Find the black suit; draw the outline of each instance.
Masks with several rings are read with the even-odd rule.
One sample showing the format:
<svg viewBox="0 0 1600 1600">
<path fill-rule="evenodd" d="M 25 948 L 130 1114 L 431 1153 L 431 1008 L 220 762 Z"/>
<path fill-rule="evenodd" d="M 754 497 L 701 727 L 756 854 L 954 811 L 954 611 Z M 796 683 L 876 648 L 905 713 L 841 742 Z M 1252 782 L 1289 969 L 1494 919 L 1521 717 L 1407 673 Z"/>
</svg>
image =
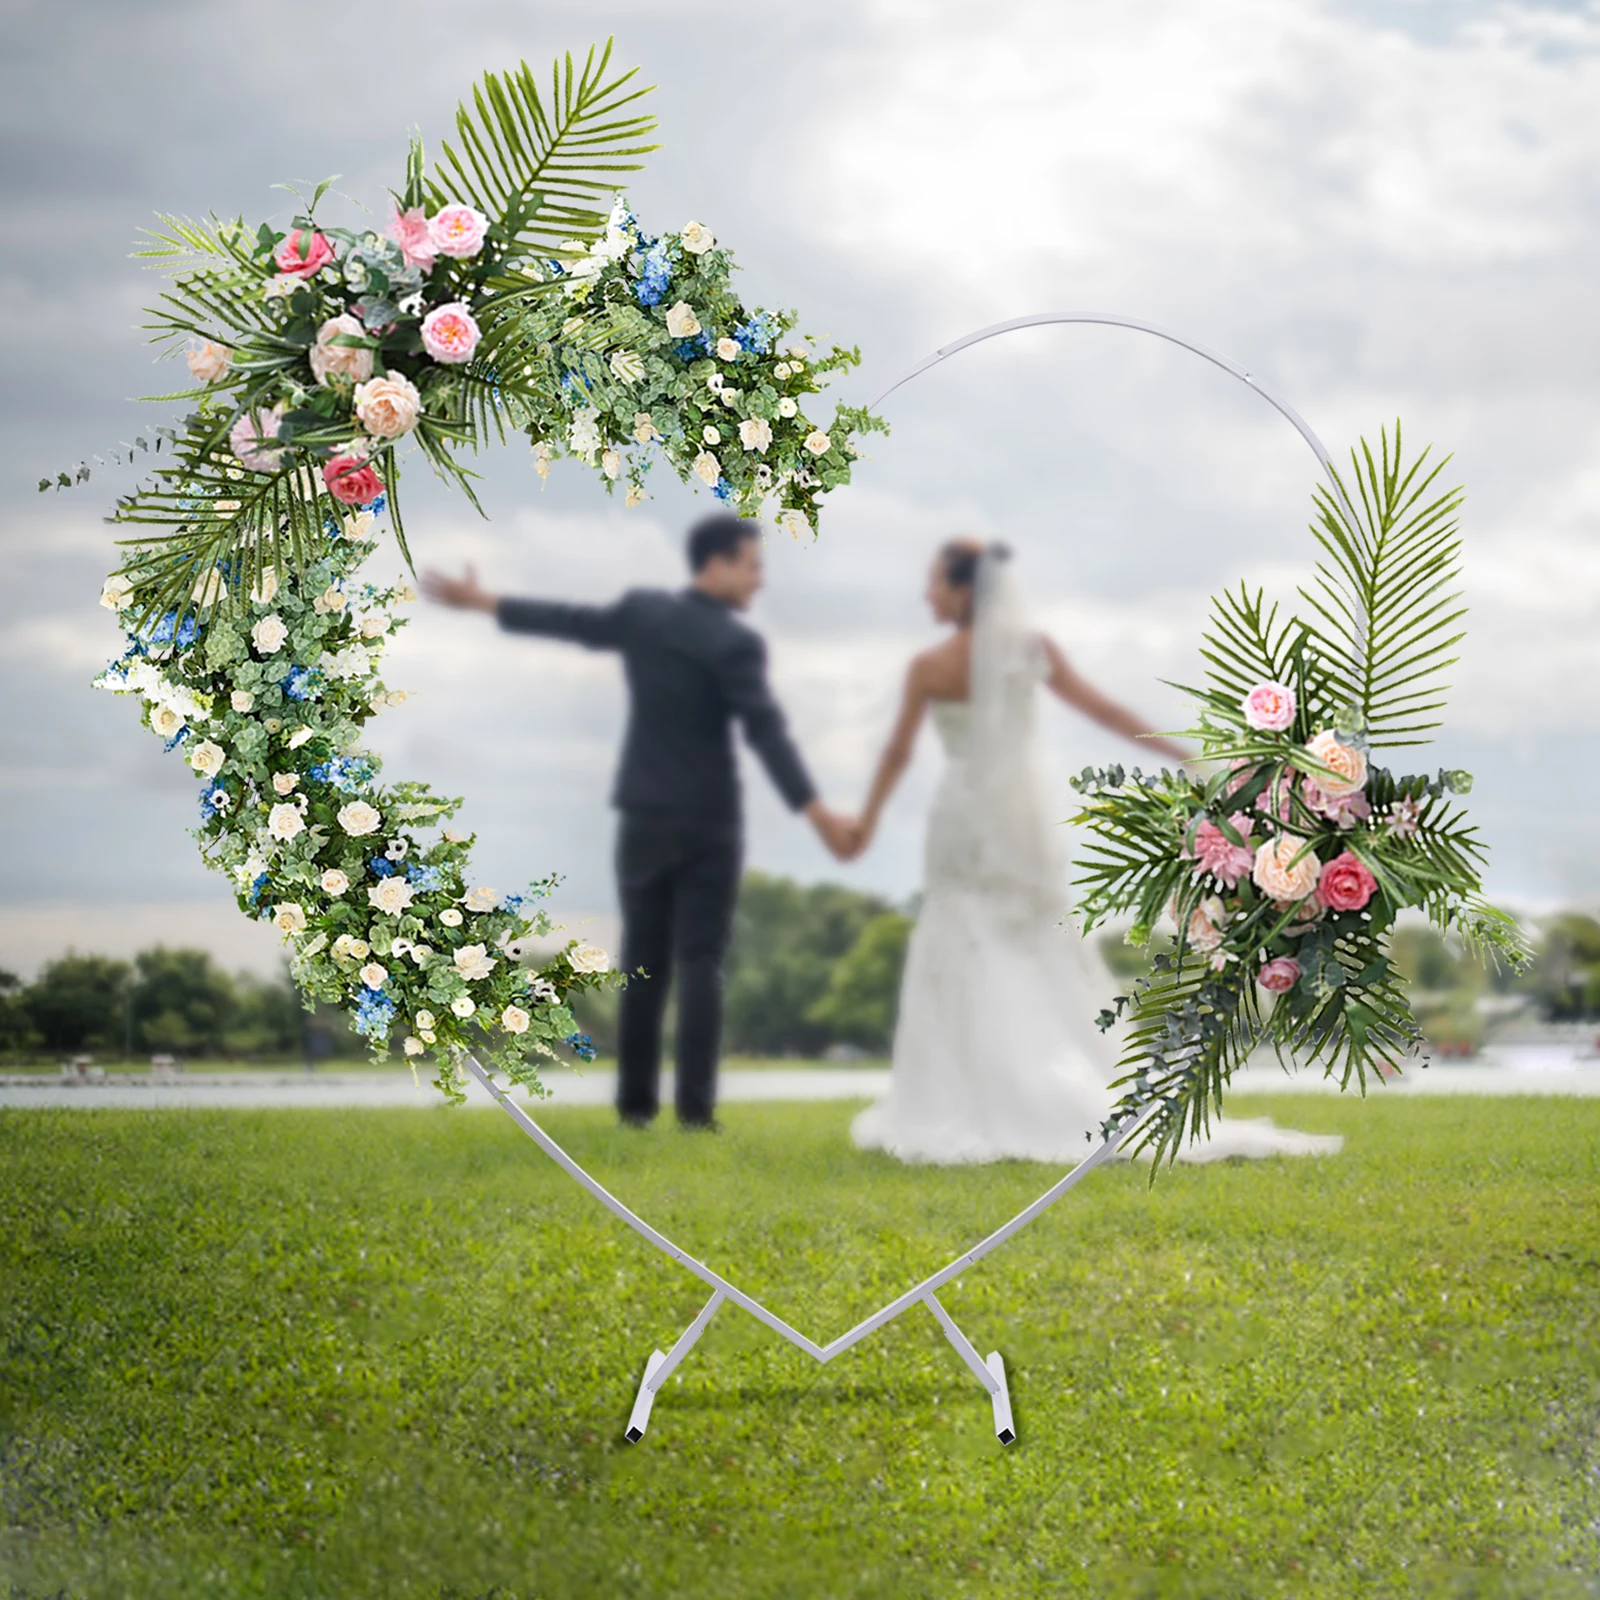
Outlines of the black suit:
<svg viewBox="0 0 1600 1600">
<path fill-rule="evenodd" d="M 621 1001 L 618 1107 L 623 1116 L 650 1117 L 657 1111 L 662 1016 L 673 966 L 679 974 L 676 1108 L 681 1121 L 704 1122 L 712 1115 L 722 1004 L 722 970 L 738 887 L 742 855 L 742 821 L 732 725 L 736 719 L 788 805 L 800 810 L 816 793 L 767 684 L 764 642 L 722 603 L 692 587 L 679 594 L 633 589 L 612 605 L 599 607 L 506 598 L 498 603 L 497 618 L 505 629 L 565 639 L 622 654 L 630 695 L 628 726 L 611 800 L 621 813 L 615 860 L 624 921 L 622 968 L 649 976 L 630 979 Z"/>
</svg>

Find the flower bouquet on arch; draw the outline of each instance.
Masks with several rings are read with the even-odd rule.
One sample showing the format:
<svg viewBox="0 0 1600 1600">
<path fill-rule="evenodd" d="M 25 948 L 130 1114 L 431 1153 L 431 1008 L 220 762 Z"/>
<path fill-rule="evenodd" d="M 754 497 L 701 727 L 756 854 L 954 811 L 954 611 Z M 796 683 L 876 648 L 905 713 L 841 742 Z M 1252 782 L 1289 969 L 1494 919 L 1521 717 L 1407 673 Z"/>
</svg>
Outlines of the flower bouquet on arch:
<svg viewBox="0 0 1600 1600">
<path fill-rule="evenodd" d="M 1445 462 L 1402 465 L 1400 424 L 1375 455 L 1364 439 L 1353 454 L 1353 494 L 1330 465 L 1331 486 L 1316 488 L 1313 533 L 1322 551 L 1313 586 L 1299 591 L 1307 613 L 1285 617 L 1245 586 L 1216 598 L 1203 646 L 1206 685 L 1183 688 L 1200 710 L 1194 729 L 1210 775 L 1088 769 L 1072 782 L 1087 800 L 1075 820 L 1091 832 L 1076 881 L 1085 932 L 1116 913 L 1134 913 L 1129 942 L 1144 945 L 1163 913 L 1177 924 L 1176 944 L 1098 1018 L 1103 1030 L 1127 1022 L 1120 1098 L 1101 1134 L 1109 1139 L 1157 1104 L 1132 1149 L 1155 1145 L 1155 1164 L 1205 1127 L 1233 1072 L 1261 1045 L 1365 1084 L 1369 1067 L 1388 1077 L 1421 1043 L 1401 979 L 1389 962 L 1389 935 L 1401 910 L 1416 909 L 1471 948 L 1521 966 L 1527 947 L 1513 918 L 1484 900 L 1479 877 L 1486 853 L 1456 800 L 1472 786 L 1468 773 L 1398 774 L 1379 763 L 1378 752 L 1426 743 L 1460 638 L 1458 490 L 1435 487 Z"/>
</svg>

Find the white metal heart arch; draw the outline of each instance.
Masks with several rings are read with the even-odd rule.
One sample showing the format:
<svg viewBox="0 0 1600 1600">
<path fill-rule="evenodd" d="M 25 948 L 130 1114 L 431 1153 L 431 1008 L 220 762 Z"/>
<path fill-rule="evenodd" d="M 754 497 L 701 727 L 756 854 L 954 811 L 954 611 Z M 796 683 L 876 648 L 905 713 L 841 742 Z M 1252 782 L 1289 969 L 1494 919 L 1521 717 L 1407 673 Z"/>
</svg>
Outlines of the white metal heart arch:
<svg viewBox="0 0 1600 1600">
<path fill-rule="evenodd" d="M 625 1432 L 636 1443 L 644 1434 L 656 1394 L 701 1335 L 724 1300 L 737 1305 L 819 1362 L 828 1362 L 917 1303 L 927 1306 L 960 1356 L 991 1397 L 996 1434 L 1003 1445 L 1015 1438 L 1005 1367 L 998 1351 L 981 1358 L 938 1300 L 937 1291 L 1046 1210 L 1111 1155 L 1158 1107 L 1152 1104 L 1127 1130 L 1102 1144 L 1016 1216 L 953 1261 L 826 1345 L 819 1345 L 722 1276 L 675 1245 L 599 1184 L 496 1084 L 479 1062 L 469 1057 L 467 1066 L 501 1107 L 544 1152 L 618 1218 L 713 1289 L 710 1298 L 669 1352 L 651 1351 Z M 1255 390 L 1295 427 L 1332 478 L 1332 461 L 1324 445 L 1296 411 L 1243 367 L 1207 347 L 1149 322 L 1108 313 L 1056 313 L 1044 312 L 991 325 L 939 349 L 905 373 L 872 402 L 872 409 L 909 381 L 962 350 L 1007 332 L 1049 324 L 1100 324 L 1130 329 L 1157 337 L 1199 355 Z"/>
</svg>

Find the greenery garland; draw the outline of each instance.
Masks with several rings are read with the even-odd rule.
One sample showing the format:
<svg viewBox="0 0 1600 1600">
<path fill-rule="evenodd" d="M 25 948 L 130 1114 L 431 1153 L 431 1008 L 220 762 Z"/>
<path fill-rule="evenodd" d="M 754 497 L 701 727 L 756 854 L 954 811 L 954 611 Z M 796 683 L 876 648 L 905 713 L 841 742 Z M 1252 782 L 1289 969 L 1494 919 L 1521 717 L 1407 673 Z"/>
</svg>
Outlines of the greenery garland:
<svg viewBox="0 0 1600 1600">
<path fill-rule="evenodd" d="M 1103 1030 L 1128 1019 L 1121 1097 L 1101 1132 L 1107 1138 L 1159 1103 L 1132 1150 L 1155 1144 L 1153 1170 L 1207 1123 L 1233 1073 L 1262 1043 L 1341 1073 L 1341 1088 L 1414 1052 L 1421 1040 L 1387 946 L 1398 912 L 1414 907 L 1472 948 L 1522 966 L 1527 948 L 1515 921 L 1481 897 L 1483 847 L 1452 797 L 1470 791 L 1469 774 L 1396 775 L 1373 760 L 1373 751 L 1425 744 L 1460 638 L 1458 490 L 1434 487 L 1444 463 L 1402 465 L 1399 422 L 1392 438 L 1352 452 L 1354 496 L 1335 472 L 1332 489 L 1316 489 L 1313 533 L 1323 553 L 1304 617 L 1285 617 L 1243 586 L 1216 599 L 1202 648 L 1208 683 L 1185 690 L 1200 711 L 1188 734 L 1220 768 L 1208 777 L 1087 769 L 1073 785 L 1091 798 L 1076 818 L 1093 836 L 1076 881 L 1086 931 L 1116 912 L 1135 914 L 1128 942 L 1143 945 L 1164 913 L 1177 923 L 1177 944 L 1099 1018 Z"/>
<path fill-rule="evenodd" d="M 611 74 L 609 46 L 556 64 L 547 98 L 528 69 L 484 77 L 456 115 L 456 142 L 430 177 L 415 139 L 387 231 L 323 226 L 315 215 L 330 183 L 318 185 L 287 230 L 165 217 L 142 256 L 173 275 L 147 325 L 168 356 L 184 353 L 193 385 L 152 399 L 192 404 L 182 424 L 137 445 L 171 460 L 117 504 L 112 521 L 146 526 L 101 595 L 126 626 L 128 646 L 96 685 L 141 698 L 143 721 L 202 778 L 200 841 L 208 863 L 231 877 L 241 908 L 281 929 L 303 994 L 344 1005 L 380 1054 L 399 1031 L 407 1056 L 433 1055 L 446 1096 L 463 1099 L 462 1052 L 493 1045 L 510 1078 L 541 1093 L 536 1064 L 562 1042 L 591 1055 L 567 1004 L 574 991 L 617 980 L 606 954 L 578 940 L 534 974 L 507 949 L 519 936 L 551 932 L 538 902 L 554 879 L 506 897 L 471 880 L 468 837 L 448 825 L 459 804 L 415 783 L 386 784 L 361 739 L 367 719 L 404 698 L 381 683 L 380 659 L 410 588 L 360 579 L 385 515 L 410 563 L 397 495 L 403 445 L 473 498 L 461 453 L 525 434 L 542 477 L 559 454 L 577 457 L 636 505 L 656 459 L 745 515 L 772 514 L 791 532 L 814 531 L 820 495 L 849 480 L 855 435 L 884 424 L 845 405 L 824 426 L 802 409 L 833 373 L 856 364 L 859 354 L 790 340 L 793 313 L 746 309 L 731 286 L 732 256 L 697 222 L 672 235 L 647 236 L 616 191 L 655 124 L 637 112 L 633 73 Z M 83 463 L 39 487 L 66 487 L 90 477 Z"/>
</svg>

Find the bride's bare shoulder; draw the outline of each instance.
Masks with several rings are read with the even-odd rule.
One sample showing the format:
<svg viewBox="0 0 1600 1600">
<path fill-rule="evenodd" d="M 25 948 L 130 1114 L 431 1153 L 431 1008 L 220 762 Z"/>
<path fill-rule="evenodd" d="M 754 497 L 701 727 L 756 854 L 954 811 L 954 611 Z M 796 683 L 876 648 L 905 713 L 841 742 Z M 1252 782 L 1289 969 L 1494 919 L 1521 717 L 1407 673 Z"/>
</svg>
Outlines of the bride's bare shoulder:
<svg viewBox="0 0 1600 1600">
<path fill-rule="evenodd" d="M 967 695 L 970 655 L 970 640 L 965 632 L 959 632 L 913 657 L 907 679 L 928 696 L 943 699 L 962 699 Z"/>
</svg>

